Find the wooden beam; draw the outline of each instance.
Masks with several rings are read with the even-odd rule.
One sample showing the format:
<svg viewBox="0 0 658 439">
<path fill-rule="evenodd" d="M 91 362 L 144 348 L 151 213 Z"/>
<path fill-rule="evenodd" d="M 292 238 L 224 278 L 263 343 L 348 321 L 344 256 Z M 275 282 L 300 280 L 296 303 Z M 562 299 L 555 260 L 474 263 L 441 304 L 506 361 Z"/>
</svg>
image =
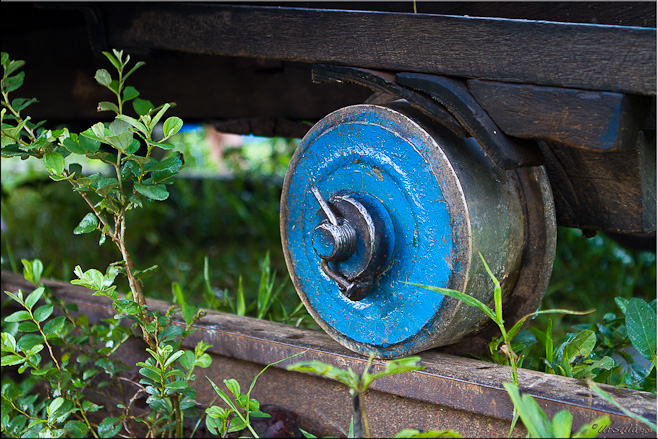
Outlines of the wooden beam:
<svg viewBox="0 0 658 439">
<path fill-rule="evenodd" d="M 598 151 L 617 151 L 634 148 L 639 131 L 647 118 L 651 99 L 611 92 L 598 92 L 573 89 L 504 83 L 471 79 L 468 83 L 469 89 L 477 101 L 487 112 L 495 122 L 507 135 L 516 137 L 557 142 L 575 147 Z"/>
<path fill-rule="evenodd" d="M 641 131 L 637 138 L 637 143 L 631 150 L 619 152 L 596 152 L 574 148 L 551 142 L 538 142 L 542 153 L 554 196 L 557 225 L 568 227 L 624 233 L 648 233 L 656 231 L 656 150 L 655 131 Z"/>
<path fill-rule="evenodd" d="M 177 51 L 346 65 L 396 71 L 408 71 L 501 81 L 652 95 L 656 94 L 656 30 L 648 28 L 438 15 L 287 8 L 241 5 L 124 3 L 119 5 L 102 4 L 110 47 L 164 49 Z"/>
</svg>

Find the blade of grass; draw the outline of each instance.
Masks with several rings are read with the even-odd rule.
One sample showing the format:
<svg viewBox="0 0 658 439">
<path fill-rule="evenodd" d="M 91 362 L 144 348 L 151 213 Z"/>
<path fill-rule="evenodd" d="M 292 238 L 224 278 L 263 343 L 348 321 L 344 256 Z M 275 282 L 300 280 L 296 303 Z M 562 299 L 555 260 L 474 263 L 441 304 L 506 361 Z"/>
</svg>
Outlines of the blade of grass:
<svg viewBox="0 0 658 439">
<path fill-rule="evenodd" d="M 654 432 L 658 432 L 657 425 L 649 420 L 640 415 L 638 415 L 625 408 L 620 404 L 610 395 L 606 392 L 601 389 L 596 383 L 588 379 L 587 382 L 588 386 L 599 396 L 608 402 L 614 405 L 619 409 L 627 416 L 632 418 L 649 426 Z"/>
<path fill-rule="evenodd" d="M 429 286 L 425 285 L 408 282 L 402 282 L 404 283 L 426 289 L 454 298 L 461 300 L 470 306 L 475 306 L 487 315 L 492 320 L 500 326 L 503 323 L 491 309 L 479 300 L 464 293 L 454 290 L 438 287 Z"/>
</svg>

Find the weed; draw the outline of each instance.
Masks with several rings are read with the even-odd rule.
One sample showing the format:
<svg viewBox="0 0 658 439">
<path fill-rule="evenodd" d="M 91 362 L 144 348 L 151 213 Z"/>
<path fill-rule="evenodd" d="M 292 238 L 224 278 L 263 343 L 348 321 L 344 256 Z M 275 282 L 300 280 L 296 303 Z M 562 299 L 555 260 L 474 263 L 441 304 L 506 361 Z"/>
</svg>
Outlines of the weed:
<svg viewBox="0 0 658 439">
<path fill-rule="evenodd" d="M 9 94 L 22 86 L 25 72 L 18 72 L 25 62 L 10 60 L 8 54 L 2 52 L 2 157 L 40 158 L 52 181 L 68 181 L 90 210 L 73 230 L 74 235 L 100 232 L 99 247 L 109 238 L 121 254 L 121 260 L 110 264 L 105 271 L 75 267 L 73 282 L 111 300 L 117 315 L 98 325 L 90 325 L 85 315 L 74 316 L 78 308 L 73 304 L 64 304 L 40 281 L 45 269 L 40 260 L 22 260 L 24 277 L 36 287 L 30 294 L 4 292 L 20 309 L 4 318 L 2 336 L 2 367 L 18 366 L 18 374 L 27 371 L 47 384 L 44 398 L 29 393 L 31 389 L 3 379 L 1 430 L 3 435 L 14 437 L 87 437 L 113 437 L 123 432 L 131 436 L 183 436 L 184 416 L 196 416 L 195 368 L 207 368 L 212 360 L 206 352 L 210 345 L 200 341 L 192 352 L 180 349 L 182 341 L 194 331 L 191 326 L 206 314 L 187 302 L 180 284 L 173 283 L 172 292 L 178 306 L 172 306 L 165 314 L 149 311 L 144 294 L 142 279 L 158 270 L 156 266 L 138 270 L 127 248 L 126 213 L 152 201 L 162 201 L 170 197 L 166 186 L 184 164 L 178 153 L 159 160 L 152 153 L 155 148 L 171 150 L 174 146 L 166 142 L 184 125 L 178 117 L 162 118 L 172 104 L 167 103 L 156 107 L 149 101 L 138 98 L 139 92 L 124 82 L 145 63 L 138 62 L 128 70 L 130 57 L 116 50 L 104 53 L 119 75 L 115 80 L 106 69 L 97 70 L 95 80 L 116 95 L 117 102 L 100 102 L 98 110 L 115 112 L 114 121 L 108 124 L 98 123 L 78 135 L 65 128 L 52 132 L 20 114 L 36 99 L 9 99 Z M 147 345 L 148 358 L 137 363 L 141 377 L 138 383 L 119 374 L 128 368 L 114 355 L 130 336 L 140 333 Z M 79 163 L 66 163 L 66 158 L 76 154 L 112 166 L 113 175 L 84 174 Z M 119 410 L 118 416 L 102 416 L 98 424 L 91 415 L 104 408 L 106 415 L 113 411 L 86 398 L 94 391 Z M 130 294 L 120 298 L 115 281 L 120 273 L 127 278 Z M 149 410 L 136 415 L 134 402 L 145 397 Z M 156 141 L 153 130 L 163 120 L 163 137 Z M 185 325 L 173 324 L 172 317 L 179 310 Z M 138 117 L 134 118 L 124 112 L 129 101 Z M 146 148 L 145 155 L 136 154 L 142 145 Z M 57 307 L 62 315 L 50 318 Z M 247 400 L 247 425 L 251 401 Z M 265 290 L 264 301 L 271 300 Z M 126 326 L 119 325 L 121 320 L 129 322 Z"/>
<path fill-rule="evenodd" d="M 374 356 L 371 354 L 361 376 L 357 375 L 351 368 L 341 369 L 330 364 L 318 361 L 305 361 L 296 363 L 287 367 L 288 370 L 311 373 L 329 378 L 339 382 L 347 386 L 352 397 L 353 409 L 352 421 L 348 437 L 371 437 L 367 418 L 365 402 L 365 394 L 373 381 L 384 377 L 425 369 L 417 364 L 421 357 L 408 357 L 387 362 L 384 370 L 376 373 L 370 372 Z M 416 430 L 406 429 L 394 437 L 462 437 L 452 430 L 432 431 L 420 433 Z"/>
<path fill-rule="evenodd" d="M 503 383 L 514 405 L 513 418 L 509 433 L 510 438 L 519 416 L 532 437 L 571 437 L 572 418 L 569 412 L 563 411 L 557 413 L 553 420 L 549 420 L 533 398 L 528 395 L 520 396 L 518 390 L 519 382 L 517 369 L 523 360 L 523 356 L 519 356 L 515 350 L 512 340 L 517 336 L 527 319 L 537 315 L 553 313 L 583 315 L 594 311 L 578 312 L 558 309 L 542 310 L 525 316 L 515 323 L 510 330 L 506 330 L 502 316 L 502 291 L 499 283 L 480 254 L 482 262 L 494 285 L 494 310 L 480 301 L 464 293 L 448 289 L 417 284 L 411 284 L 464 301 L 467 305 L 476 307 L 486 314 L 500 329 L 502 336 L 493 339 L 489 346 L 494 361 L 504 358 L 506 363 L 511 366 L 511 375 L 512 383 Z M 607 370 L 615 366 L 614 360 L 606 356 L 597 360 L 588 359 L 587 363 L 573 367 L 577 358 L 588 358 L 594 348 L 596 337 L 592 331 L 583 331 L 559 346 L 557 350 L 553 350 L 551 334 L 552 326 L 548 326 L 546 333 L 538 333 L 548 351 L 545 361 L 551 369 L 558 368 L 568 376 L 585 376 L 596 369 Z M 653 336 L 648 334 L 652 319 L 646 306 L 640 313 L 649 320 L 636 328 L 638 342 L 654 360 L 651 366 L 655 365 L 655 310 L 653 314 Z M 594 424 L 607 425 L 611 422 L 605 417 L 601 417 L 580 429 L 574 437 L 594 437 L 598 432 L 590 427 Z"/>
</svg>

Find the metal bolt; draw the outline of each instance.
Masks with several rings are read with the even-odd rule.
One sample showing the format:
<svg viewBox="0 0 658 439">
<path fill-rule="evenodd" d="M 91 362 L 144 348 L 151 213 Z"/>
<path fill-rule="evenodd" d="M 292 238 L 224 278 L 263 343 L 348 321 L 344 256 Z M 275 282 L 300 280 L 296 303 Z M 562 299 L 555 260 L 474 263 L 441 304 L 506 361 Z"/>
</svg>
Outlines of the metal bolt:
<svg viewBox="0 0 658 439">
<path fill-rule="evenodd" d="M 338 219 L 339 225 L 337 226 L 325 220 L 320 223 L 315 229 L 312 237 L 314 250 L 319 257 L 327 261 L 340 261 L 348 258 L 355 252 L 357 238 L 355 229 L 347 222 L 342 219 Z"/>
<path fill-rule="evenodd" d="M 337 218 L 336 216 L 322 196 L 319 190 L 316 186 L 311 186 L 311 190 L 328 220 L 322 221 L 314 230 L 312 238 L 314 250 L 319 257 L 326 261 L 340 261 L 349 258 L 354 252 L 356 248 L 357 235 L 355 229 L 346 221 L 342 218 Z"/>
</svg>

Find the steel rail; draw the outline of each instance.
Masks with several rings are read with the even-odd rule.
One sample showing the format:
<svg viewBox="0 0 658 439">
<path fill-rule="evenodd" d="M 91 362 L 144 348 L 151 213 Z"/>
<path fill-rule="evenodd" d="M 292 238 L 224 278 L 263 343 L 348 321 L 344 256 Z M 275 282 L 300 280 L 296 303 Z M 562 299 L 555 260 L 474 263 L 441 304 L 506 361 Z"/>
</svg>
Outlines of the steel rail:
<svg viewBox="0 0 658 439">
<path fill-rule="evenodd" d="M 318 435 L 346 436 L 351 404 L 346 387 L 323 378 L 285 370 L 286 365 L 299 360 L 319 360 L 342 367 L 350 367 L 359 374 L 368 360 L 340 346 L 323 332 L 219 312 L 209 311 L 195 326 L 198 330 L 185 340 L 184 347 L 193 348 L 200 339 L 214 346 L 208 351 L 213 357 L 212 366 L 198 373 L 196 383 L 199 404 L 207 404 L 216 396 L 201 374 L 205 374 L 217 384 L 226 378 L 236 378 L 246 389 L 257 373 L 266 365 L 300 353 L 304 354 L 269 368 L 259 379 L 252 395 L 263 403 L 278 405 L 299 414 L 301 428 Z M 466 437 L 506 437 L 512 415 L 512 405 L 502 383 L 510 380 L 510 367 L 450 355 L 434 350 L 420 354 L 425 370 L 381 379 L 374 382 L 366 398 L 368 414 L 373 436 L 389 437 L 404 428 L 429 429 L 454 429 Z M 619 409 L 596 395 L 581 380 L 519 369 L 520 390 L 533 396 L 551 419 L 560 409 L 572 412 L 575 428 L 602 415 L 611 416 L 612 428 L 599 437 L 655 436 L 648 427 L 628 417 Z M 44 281 L 58 298 L 77 304 L 79 313 L 86 314 L 91 324 L 115 315 L 110 302 L 106 297 L 93 296 L 89 290 L 62 282 Z M 624 407 L 655 422 L 656 418 L 656 395 L 648 393 L 600 385 Z M 2 271 L 2 290 L 29 292 L 34 287 L 18 275 Z M 143 360 L 143 342 L 135 336 L 120 354 L 126 365 Z M 149 309 L 165 312 L 172 303 L 158 300 L 148 300 Z M 373 368 L 380 371 L 384 366 L 384 362 L 375 361 Z M 525 436 L 525 429 L 517 426 L 516 435 Z"/>
</svg>

